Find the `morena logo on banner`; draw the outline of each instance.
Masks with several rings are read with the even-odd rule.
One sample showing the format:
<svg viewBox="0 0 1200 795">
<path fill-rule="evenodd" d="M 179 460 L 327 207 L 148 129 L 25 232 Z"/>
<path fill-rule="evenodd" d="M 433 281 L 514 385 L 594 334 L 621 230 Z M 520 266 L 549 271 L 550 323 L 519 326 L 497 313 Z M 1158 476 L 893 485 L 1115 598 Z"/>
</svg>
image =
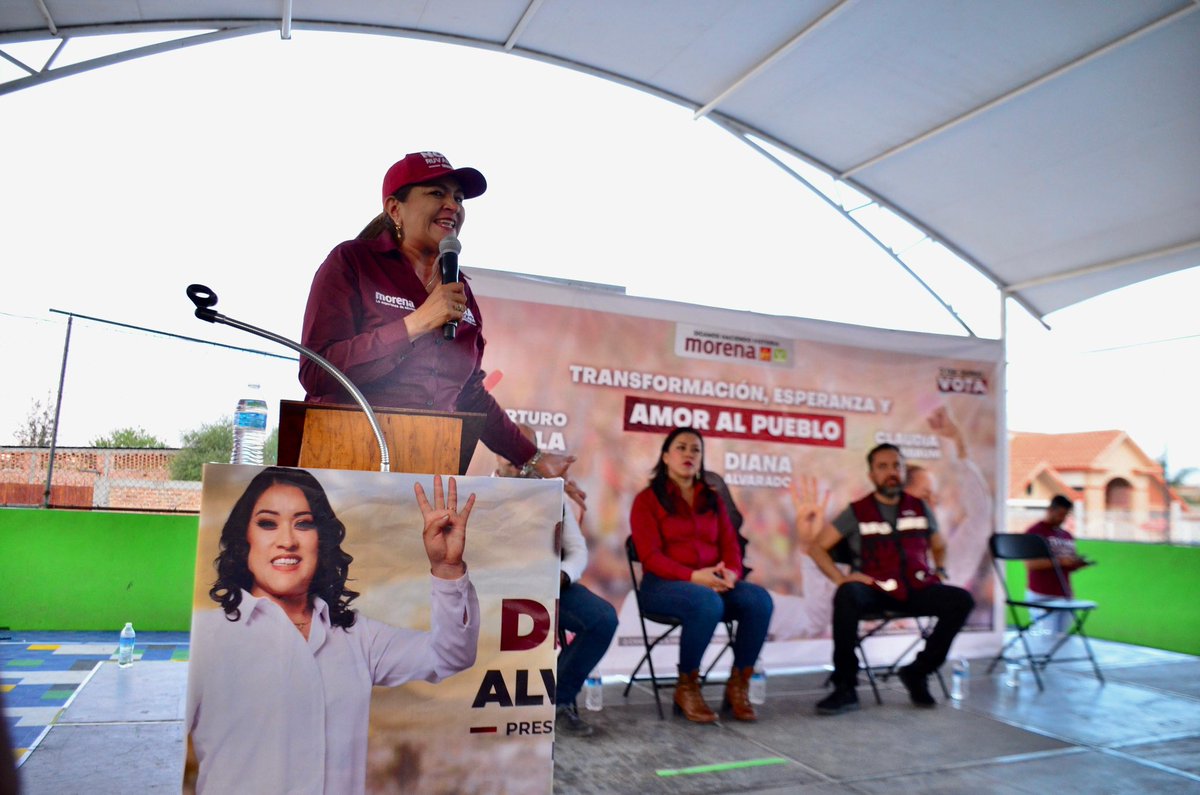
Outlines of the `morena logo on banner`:
<svg viewBox="0 0 1200 795">
<path fill-rule="evenodd" d="M 677 323 L 675 338 L 675 354 L 680 357 L 709 360 L 751 362 L 775 366 L 793 367 L 792 344 L 778 339 L 759 336 L 748 336 L 743 332 L 706 328 L 684 323 Z"/>
</svg>

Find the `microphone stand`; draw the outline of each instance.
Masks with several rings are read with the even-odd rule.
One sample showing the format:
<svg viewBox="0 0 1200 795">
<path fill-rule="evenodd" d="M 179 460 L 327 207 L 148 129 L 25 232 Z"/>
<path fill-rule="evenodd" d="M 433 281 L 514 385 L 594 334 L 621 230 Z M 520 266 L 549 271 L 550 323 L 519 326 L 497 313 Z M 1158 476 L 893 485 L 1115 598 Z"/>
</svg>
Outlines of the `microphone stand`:
<svg viewBox="0 0 1200 795">
<path fill-rule="evenodd" d="M 380 472 L 390 472 L 390 456 L 384 435 L 373 410 L 361 392 L 344 373 L 327 360 L 304 346 L 289 339 L 218 313 L 213 307 L 217 304 L 218 297 L 210 288 L 199 284 L 192 284 L 187 287 L 187 295 L 196 307 L 195 312 L 196 317 L 207 322 L 224 324 L 259 336 L 290 348 L 314 361 L 339 382 L 351 395 L 366 415 L 376 438 L 381 457 Z"/>
</svg>

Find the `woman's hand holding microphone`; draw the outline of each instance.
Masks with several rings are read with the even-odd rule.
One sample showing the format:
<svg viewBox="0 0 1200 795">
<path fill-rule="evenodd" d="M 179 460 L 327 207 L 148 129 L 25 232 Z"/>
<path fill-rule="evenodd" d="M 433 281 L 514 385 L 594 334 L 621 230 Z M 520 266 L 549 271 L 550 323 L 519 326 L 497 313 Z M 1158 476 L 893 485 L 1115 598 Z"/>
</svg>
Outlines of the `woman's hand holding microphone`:
<svg viewBox="0 0 1200 795">
<path fill-rule="evenodd" d="M 464 285 L 461 281 L 437 285 L 422 304 L 414 311 L 406 316 L 404 320 L 410 339 L 415 338 L 435 330 L 439 330 L 448 322 L 462 320 L 467 308 L 467 301 Z"/>
</svg>

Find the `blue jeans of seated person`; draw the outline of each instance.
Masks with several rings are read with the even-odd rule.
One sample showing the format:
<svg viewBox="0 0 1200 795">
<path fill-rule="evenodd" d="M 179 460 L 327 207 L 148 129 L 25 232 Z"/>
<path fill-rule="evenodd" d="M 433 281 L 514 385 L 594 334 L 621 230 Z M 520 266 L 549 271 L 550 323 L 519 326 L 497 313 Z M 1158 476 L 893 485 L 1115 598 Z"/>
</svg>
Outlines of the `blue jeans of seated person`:
<svg viewBox="0 0 1200 795">
<path fill-rule="evenodd" d="M 1057 611 L 1047 617 L 1048 611 L 1029 608 L 1031 617 L 1041 619 L 1034 625 L 1032 635 L 1064 635 L 1073 625 L 1073 616 L 1068 611 Z M 1054 595 L 1042 594 L 1026 589 L 1026 601 L 1043 601 L 1070 598 Z"/>
<path fill-rule="evenodd" d="M 586 678 L 606 652 L 616 631 L 618 621 L 616 611 L 611 604 L 579 583 L 572 583 L 559 595 L 559 622 L 564 630 L 574 633 L 574 637 L 560 653 L 558 660 L 558 670 L 555 703 L 560 706 L 573 704 Z"/>
<path fill-rule="evenodd" d="M 735 668 L 754 666 L 765 640 L 774 604 L 768 592 L 760 586 L 740 580 L 730 591 L 720 594 L 707 587 L 688 582 L 662 579 L 646 571 L 641 588 L 642 603 L 645 610 L 677 617 L 682 620 L 679 660 L 679 670 L 684 673 L 698 671 L 704 652 L 721 620 L 736 620 L 737 624 L 733 646 Z"/>
</svg>

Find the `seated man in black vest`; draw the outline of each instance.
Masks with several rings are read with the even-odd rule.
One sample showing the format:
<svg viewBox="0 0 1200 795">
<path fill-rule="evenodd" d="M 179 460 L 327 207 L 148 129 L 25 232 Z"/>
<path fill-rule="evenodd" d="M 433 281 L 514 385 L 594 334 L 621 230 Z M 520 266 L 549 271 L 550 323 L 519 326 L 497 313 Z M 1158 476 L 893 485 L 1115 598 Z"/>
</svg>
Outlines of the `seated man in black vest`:
<svg viewBox="0 0 1200 795">
<path fill-rule="evenodd" d="M 926 503 L 904 492 L 905 464 L 899 449 L 891 444 L 879 444 L 868 453 L 869 477 L 876 491 L 851 504 L 836 517 L 832 525 L 825 524 L 809 553 L 822 572 L 838 586 L 834 599 L 833 624 L 833 693 L 817 704 L 818 714 L 835 715 L 860 707 L 856 691 L 858 662 L 855 650 L 859 619 L 863 614 L 892 608 L 937 617 L 936 627 L 914 662 L 900 669 L 899 676 L 916 707 L 933 707 L 936 703 L 928 689 L 927 677 L 943 664 L 952 641 L 962 627 L 974 606 L 972 595 L 964 589 L 944 584 L 945 542 L 938 533 L 934 515 Z M 832 559 L 829 552 L 844 539 L 852 562 L 851 571 L 845 574 Z"/>
</svg>

